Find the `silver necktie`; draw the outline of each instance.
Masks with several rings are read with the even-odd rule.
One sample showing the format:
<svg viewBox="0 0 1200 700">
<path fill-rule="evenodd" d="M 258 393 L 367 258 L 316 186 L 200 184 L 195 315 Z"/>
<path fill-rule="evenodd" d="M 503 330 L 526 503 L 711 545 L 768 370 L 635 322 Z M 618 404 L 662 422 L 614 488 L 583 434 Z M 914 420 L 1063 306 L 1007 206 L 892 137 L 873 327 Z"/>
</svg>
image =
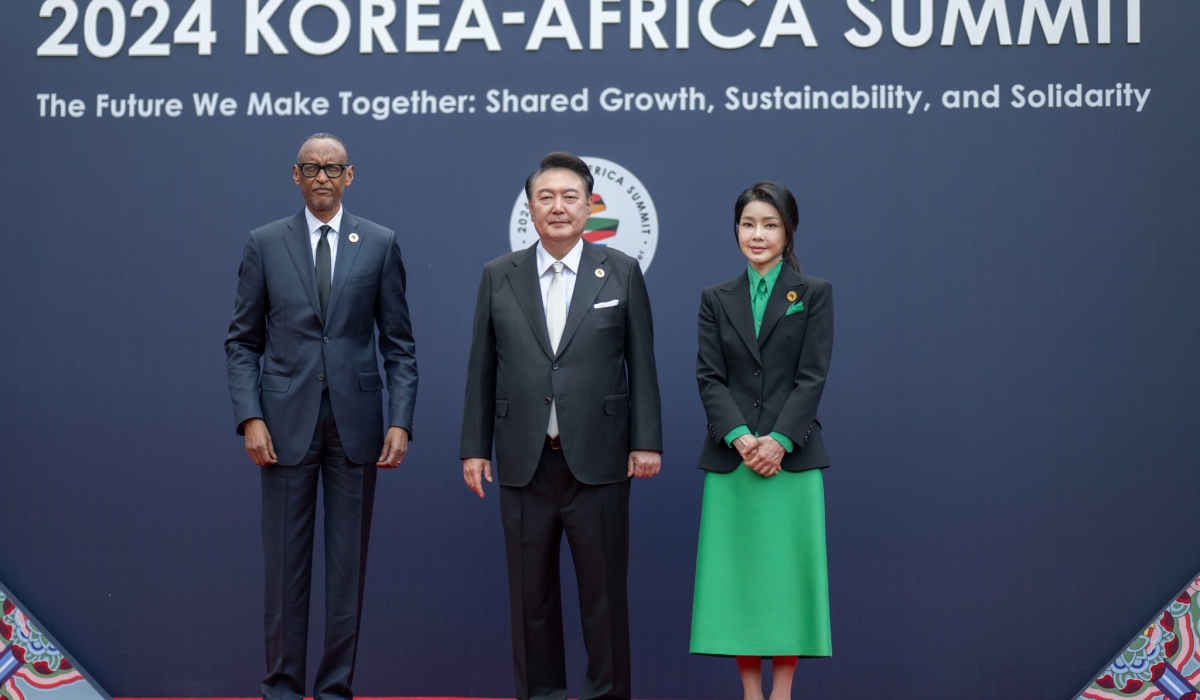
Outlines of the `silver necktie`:
<svg viewBox="0 0 1200 700">
<path fill-rule="evenodd" d="M 552 350 L 556 353 L 564 330 L 566 317 L 566 288 L 564 270 L 564 263 L 558 261 L 553 264 L 553 274 L 549 287 L 546 309 L 547 326 Z M 552 401 L 547 434 L 551 437 L 559 436 L 559 430 L 555 403 Z"/>
</svg>

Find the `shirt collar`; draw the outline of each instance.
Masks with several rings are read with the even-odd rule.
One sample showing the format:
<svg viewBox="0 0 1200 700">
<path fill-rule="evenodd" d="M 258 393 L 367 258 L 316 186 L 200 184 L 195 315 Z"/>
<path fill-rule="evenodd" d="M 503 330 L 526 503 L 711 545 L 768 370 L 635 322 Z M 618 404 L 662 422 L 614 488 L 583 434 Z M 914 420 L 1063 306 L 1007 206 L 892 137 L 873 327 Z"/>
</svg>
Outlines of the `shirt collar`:
<svg viewBox="0 0 1200 700">
<path fill-rule="evenodd" d="M 780 262 L 764 275 L 759 275 L 749 263 L 747 268 L 752 294 L 757 288 L 760 280 L 766 280 L 768 288 L 772 287 L 780 274 L 783 262 L 781 259 Z"/>
<path fill-rule="evenodd" d="M 316 218 L 306 205 L 304 210 L 307 224 L 310 235 L 317 233 L 320 227 L 324 225 L 330 226 L 332 234 L 340 231 L 344 208 L 339 205 L 339 209 L 328 223 L 323 222 Z"/>
<path fill-rule="evenodd" d="M 561 260 L 567 269 L 577 274 L 581 258 L 583 246 L 582 236 L 570 251 Z M 537 268 L 540 276 L 544 275 L 556 260 L 543 246 L 540 239 L 536 246 Z"/>
</svg>

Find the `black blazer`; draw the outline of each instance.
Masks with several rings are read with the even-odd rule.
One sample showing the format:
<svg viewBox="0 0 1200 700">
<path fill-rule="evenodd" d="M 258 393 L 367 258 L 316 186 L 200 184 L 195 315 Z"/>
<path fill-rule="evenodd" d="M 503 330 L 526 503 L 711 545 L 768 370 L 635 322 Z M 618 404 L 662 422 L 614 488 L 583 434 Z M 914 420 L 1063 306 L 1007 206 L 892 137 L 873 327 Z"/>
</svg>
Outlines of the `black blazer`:
<svg viewBox="0 0 1200 700">
<path fill-rule="evenodd" d="M 383 396 L 384 380 L 377 367 L 376 346 L 384 358 L 390 425 L 402 427 L 411 432 L 418 380 L 414 344 L 405 293 L 406 275 L 394 231 L 344 212 L 325 322 L 321 320 L 311 242 L 304 211 L 251 231 L 243 254 L 233 316 L 225 343 L 229 387 L 233 403 L 233 419 L 240 435 L 247 418 L 262 418 L 268 426 L 280 465 L 297 465 L 304 457 L 315 430 L 323 391 L 327 390 L 347 457 L 356 464 L 375 463 L 384 441 Z"/>
<path fill-rule="evenodd" d="M 653 348 L 653 330 L 649 299 L 638 261 L 616 250 L 584 243 L 577 279 L 557 354 L 551 351 L 536 266 L 535 246 L 502 256 L 485 264 L 478 293 L 468 367 L 460 448 L 461 458 L 491 458 L 494 437 L 499 482 L 505 486 L 525 486 L 535 473 L 546 437 L 551 400 L 556 402 L 562 447 L 569 467 L 579 482 L 595 485 L 625 481 L 630 450 L 662 450 L 660 399 Z"/>
<path fill-rule="evenodd" d="M 756 339 L 747 272 L 725 283 L 708 287 L 702 293 L 699 315 L 699 345 L 696 371 L 700 394 L 708 419 L 708 433 L 698 462 L 701 469 L 721 473 L 731 472 L 742 460 L 737 450 L 724 444 L 724 435 L 742 423 L 758 434 L 781 433 L 795 442 L 795 449 L 782 459 L 782 469 L 794 472 L 830 466 L 816 415 L 831 358 L 833 335 L 833 310 L 832 287 L 829 281 L 797 273 L 785 264 L 774 286 L 765 311 L 759 335 Z M 787 298 L 792 291 L 804 310 L 784 316 L 793 302 Z"/>
</svg>

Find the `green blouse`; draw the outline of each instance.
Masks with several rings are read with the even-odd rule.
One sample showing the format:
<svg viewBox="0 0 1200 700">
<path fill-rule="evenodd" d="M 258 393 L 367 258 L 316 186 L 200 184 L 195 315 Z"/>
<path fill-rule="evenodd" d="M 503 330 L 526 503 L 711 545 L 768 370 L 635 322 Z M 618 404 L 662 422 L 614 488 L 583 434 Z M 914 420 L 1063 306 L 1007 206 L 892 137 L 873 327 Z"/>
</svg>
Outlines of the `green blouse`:
<svg viewBox="0 0 1200 700">
<path fill-rule="evenodd" d="M 764 275 L 759 275 L 750 264 L 747 271 L 750 284 L 751 305 L 755 326 L 755 336 L 759 335 L 768 300 L 779 275 L 783 264 L 782 259 L 778 264 Z M 726 444 L 731 447 L 734 440 L 751 432 L 746 424 L 742 424 L 729 431 L 724 437 Z M 792 440 L 783 434 L 776 432 L 771 432 L 768 436 L 774 439 L 789 453 L 793 452 L 795 446 Z"/>
</svg>

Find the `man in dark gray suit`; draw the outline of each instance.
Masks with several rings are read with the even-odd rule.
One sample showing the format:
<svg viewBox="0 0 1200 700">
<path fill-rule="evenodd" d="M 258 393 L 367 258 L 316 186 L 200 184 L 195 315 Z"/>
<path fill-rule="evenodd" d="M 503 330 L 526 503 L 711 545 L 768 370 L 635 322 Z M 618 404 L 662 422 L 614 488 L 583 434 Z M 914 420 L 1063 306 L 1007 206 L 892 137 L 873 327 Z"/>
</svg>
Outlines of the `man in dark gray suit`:
<svg viewBox="0 0 1200 700">
<path fill-rule="evenodd" d="M 323 482 L 325 511 L 326 607 L 324 654 L 315 679 L 314 698 L 351 698 L 377 467 L 398 467 L 409 446 L 417 385 L 415 350 L 405 293 L 405 272 L 395 232 L 344 211 L 340 198 L 355 176 L 343 142 L 331 134 L 314 134 L 303 143 L 292 175 L 307 204 L 303 211 L 250 232 L 241 263 L 235 307 L 225 346 L 235 425 L 262 477 L 262 529 L 266 564 L 265 637 L 268 668 L 261 695 L 270 700 L 299 700 L 305 697 L 305 668 L 312 552 L 318 479 Z M 376 358 L 375 328 L 387 378 L 390 427 L 384 432 L 382 380 Z"/>
<path fill-rule="evenodd" d="M 565 531 L 576 569 L 588 666 L 580 700 L 631 697 L 627 591 L 629 478 L 648 478 L 659 472 L 662 447 L 660 408 L 649 299 L 638 261 L 612 248 L 596 247 L 581 238 L 592 207 L 593 178 L 585 162 L 568 153 L 551 153 L 525 183 L 530 215 L 541 240 L 530 248 L 499 257 L 485 265 L 475 311 L 461 440 L 464 480 L 482 498 L 482 479 L 492 480 L 490 461 L 494 437 L 508 566 L 514 663 L 518 700 L 567 698 L 559 573 L 559 548 Z"/>
</svg>

